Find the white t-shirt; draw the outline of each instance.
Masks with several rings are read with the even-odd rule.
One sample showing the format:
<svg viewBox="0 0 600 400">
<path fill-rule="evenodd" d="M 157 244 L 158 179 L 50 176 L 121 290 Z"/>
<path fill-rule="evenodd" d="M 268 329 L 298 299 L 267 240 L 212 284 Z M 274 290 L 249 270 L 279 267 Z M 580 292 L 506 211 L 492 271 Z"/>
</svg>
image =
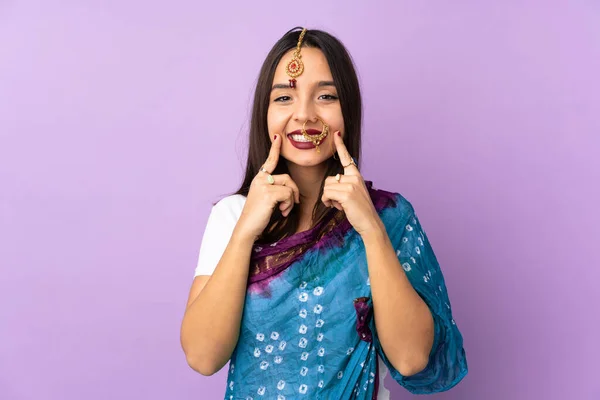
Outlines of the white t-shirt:
<svg viewBox="0 0 600 400">
<path fill-rule="evenodd" d="M 197 265 L 195 271 L 195 277 L 201 275 L 212 275 L 229 242 L 234 229 L 240 216 L 246 200 L 246 196 L 236 194 L 224 198 L 212 207 L 206 226 L 201 244 Z M 384 379 L 389 370 L 378 355 L 379 373 L 379 385 L 378 400 L 390 400 L 390 392 L 384 386 Z"/>
</svg>

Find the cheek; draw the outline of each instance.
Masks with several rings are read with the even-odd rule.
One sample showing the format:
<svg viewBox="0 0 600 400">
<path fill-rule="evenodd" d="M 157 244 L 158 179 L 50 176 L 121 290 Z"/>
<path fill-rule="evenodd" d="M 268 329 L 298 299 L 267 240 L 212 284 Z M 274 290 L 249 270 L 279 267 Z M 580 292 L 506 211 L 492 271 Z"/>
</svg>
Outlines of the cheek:
<svg viewBox="0 0 600 400">
<path fill-rule="evenodd" d="M 275 110 L 269 110 L 267 114 L 267 122 L 269 131 L 271 134 L 280 133 L 285 127 L 287 120 L 286 116 L 282 113 Z"/>
</svg>

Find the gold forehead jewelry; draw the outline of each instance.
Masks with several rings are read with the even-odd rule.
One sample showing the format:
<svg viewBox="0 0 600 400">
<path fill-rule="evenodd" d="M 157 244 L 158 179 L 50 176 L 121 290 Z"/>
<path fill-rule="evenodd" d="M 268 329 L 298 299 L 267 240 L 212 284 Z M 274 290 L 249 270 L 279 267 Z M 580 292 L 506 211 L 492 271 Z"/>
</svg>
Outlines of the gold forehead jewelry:
<svg viewBox="0 0 600 400">
<path fill-rule="evenodd" d="M 309 135 L 306 131 L 305 127 L 308 120 L 305 121 L 303 125 L 301 130 L 303 137 L 312 142 L 315 146 L 318 153 L 320 153 L 319 145 L 322 141 L 329 133 L 329 127 L 320 117 L 316 117 L 323 125 L 321 133 L 317 135 Z"/>
<path fill-rule="evenodd" d="M 296 88 L 296 78 L 302 74 L 304 70 L 304 65 L 301 60 L 301 56 L 300 52 L 302 41 L 307 30 L 305 27 L 300 34 L 296 49 L 293 54 L 292 60 L 289 61 L 286 67 L 286 73 L 293 79 L 289 79 L 290 88 Z"/>
</svg>

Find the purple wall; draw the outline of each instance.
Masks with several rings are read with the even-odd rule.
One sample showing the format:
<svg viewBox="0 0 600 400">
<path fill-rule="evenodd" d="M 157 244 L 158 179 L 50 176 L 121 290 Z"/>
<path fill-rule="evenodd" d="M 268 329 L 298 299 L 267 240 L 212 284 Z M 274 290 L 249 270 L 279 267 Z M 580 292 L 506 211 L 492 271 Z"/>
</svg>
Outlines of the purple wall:
<svg viewBox="0 0 600 400">
<path fill-rule="evenodd" d="M 365 98 L 364 175 L 379 187 L 403 193 L 415 206 L 435 248 L 449 286 L 456 319 L 464 335 L 471 374 L 452 391 L 431 398 L 451 400 L 599 399 L 598 358 L 600 354 L 598 304 L 600 205 L 600 7 L 597 2 L 400 2 L 387 6 L 345 1 L 264 2 L 128 1 L 3 1 L 0 9 L 0 400 L 222 399 L 226 370 L 206 379 L 188 368 L 179 344 L 180 322 L 211 200 L 234 189 L 241 178 L 252 89 L 259 67 L 269 48 L 285 31 L 296 25 L 327 29 L 345 41 L 357 63 Z M 414 398 L 388 379 L 395 400 Z"/>
</svg>

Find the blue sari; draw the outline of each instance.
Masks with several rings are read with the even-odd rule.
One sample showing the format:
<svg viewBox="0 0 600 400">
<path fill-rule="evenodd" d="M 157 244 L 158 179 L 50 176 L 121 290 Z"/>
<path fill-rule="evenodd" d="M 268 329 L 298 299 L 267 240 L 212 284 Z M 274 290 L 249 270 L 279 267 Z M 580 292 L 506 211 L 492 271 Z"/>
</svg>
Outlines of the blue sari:
<svg viewBox="0 0 600 400">
<path fill-rule="evenodd" d="M 462 336 L 452 316 L 450 303 L 442 273 L 434 253 L 411 204 L 400 194 L 373 189 L 371 181 L 366 183 L 371 197 L 395 249 L 401 265 L 414 288 L 428 305 L 434 318 L 435 336 L 427 367 L 415 375 L 403 377 L 389 362 L 378 339 L 373 313 L 371 293 L 365 249 L 360 236 L 352 227 L 342 212 L 334 208 L 312 229 L 285 238 L 275 243 L 255 243 L 251 258 L 249 280 L 238 343 L 231 357 L 225 399 L 342 399 L 377 399 L 379 376 L 377 356 L 385 363 L 393 379 L 412 393 L 423 394 L 445 391 L 456 385 L 468 372 Z"/>
</svg>

